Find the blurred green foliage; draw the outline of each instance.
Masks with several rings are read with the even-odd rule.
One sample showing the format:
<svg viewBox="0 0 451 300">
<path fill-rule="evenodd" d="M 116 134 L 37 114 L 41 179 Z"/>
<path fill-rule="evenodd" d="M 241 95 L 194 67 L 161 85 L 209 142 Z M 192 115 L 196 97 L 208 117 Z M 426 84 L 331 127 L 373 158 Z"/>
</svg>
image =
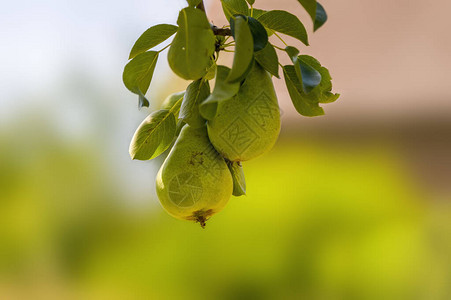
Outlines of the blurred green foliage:
<svg viewBox="0 0 451 300">
<path fill-rule="evenodd" d="M 413 183 L 403 166 L 400 154 L 388 146 L 325 143 L 306 140 L 299 142 L 300 136 L 285 136 L 270 154 L 245 164 L 249 196 L 231 199 L 225 210 L 211 219 L 204 231 L 197 224 L 176 220 L 168 215 L 157 205 L 136 210 L 123 208 L 129 199 L 123 199 L 120 187 L 111 176 L 111 166 L 100 153 L 101 145 L 87 141 L 80 143 L 65 142 L 39 118 L 0 132 L 0 299 L 70 299 L 74 298 L 89 299 L 450 299 L 451 207 L 430 201 L 421 189 Z M 149 194 L 149 202 L 158 203 Z"/>
</svg>

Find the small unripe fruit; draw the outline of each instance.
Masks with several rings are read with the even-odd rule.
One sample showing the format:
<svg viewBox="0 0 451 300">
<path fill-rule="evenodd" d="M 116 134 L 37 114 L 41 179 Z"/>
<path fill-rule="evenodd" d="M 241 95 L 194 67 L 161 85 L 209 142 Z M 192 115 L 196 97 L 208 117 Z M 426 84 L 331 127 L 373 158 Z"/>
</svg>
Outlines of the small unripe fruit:
<svg viewBox="0 0 451 300">
<path fill-rule="evenodd" d="M 226 162 L 214 148 L 208 139 L 206 127 L 196 128 L 185 125 L 182 130 L 174 146 L 158 172 L 156 182 L 156 189 L 158 197 L 162 205 L 169 214 L 177 218 L 184 220 L 191 220 L 199 222 L 203 228 L 206 221 L 214 214 L 222 210 L 227 203 L 232 194 L 233 188 L 233 183 L 231 175 Z"/>
<path fill-rule="evenodd" d="M 233 98 L 224 101 L 220 103 L 215 117 L 211 120 L 207 122 L 208 134 L 211 142 L 221 155 L 231 161 L 247 161 L 263 154 L 271 149 L 277 140 L 280 130 L 280 113 L 276 95 L 270 75 L 256 62 L 239 91 Z"/>
</svg>

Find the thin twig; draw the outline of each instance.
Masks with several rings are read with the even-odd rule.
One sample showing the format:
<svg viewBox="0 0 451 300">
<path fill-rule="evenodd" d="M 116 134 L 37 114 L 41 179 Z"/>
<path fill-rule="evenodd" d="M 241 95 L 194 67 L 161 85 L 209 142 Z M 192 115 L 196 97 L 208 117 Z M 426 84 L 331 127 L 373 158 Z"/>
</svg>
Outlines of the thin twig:
<svg viewBox="0 0 451 300">
<path fill-rule="evenodd" d="M 220 28 L 214 25 L 211 26 L 211 27 L 215 35 L 226 36 L 232 36 L 232 32 L 231 29 L 225 28 Z"/>
</svg>

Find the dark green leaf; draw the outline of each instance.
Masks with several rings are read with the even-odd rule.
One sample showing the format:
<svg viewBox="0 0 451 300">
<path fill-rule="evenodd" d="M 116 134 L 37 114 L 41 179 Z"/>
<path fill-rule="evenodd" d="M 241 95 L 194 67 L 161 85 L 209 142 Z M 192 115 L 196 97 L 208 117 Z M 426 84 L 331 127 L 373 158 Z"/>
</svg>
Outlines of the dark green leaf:
<svg viewBox="0 0 451 300">
<path fill-rule="evenodd" d="M 273 46 L 269 43 L 267 43 L 266 47 L 261 51 L 255 53 L 255 58 L 258 63 L 267 71 L 278 78 L 280 78 L 279 73 L 279 66 L 278 57 L 276 52 Z"/>
<path fill-rule="evenodd" d="M 304 96 L 312 102 L 326 103 L 330 103 L 335 101 L 339 98 L 340 94 L 334 94 L 331 92 L 332 88 L 332 79 L 328 70 L 328 69 L 322 66 L 319 61 L 312 57 L 307 55 L 299 55 L 299 60 L 309 65 L 321 74 L 321 82 L 307 94 Z"/>
<path fill-rule="evenodd" d="M 168 96 L 163 102 L 160 109 L 164 109 L 171 110 L 177 120 L 179 118 L 178 117 L 182 101 L 184 97 L 185 91 L 182 92 L 176 93 L 175 93 Z"/>
<path fill-rule="evenodd" d="M 135 56 L 148 50 L 156 46 L 167 39 L 171 36 L 177 32 L 178 27 L 173 25 L 165 24 L 159 24 L 148 29 L 141 35 L 135 43 L 130 53 L 129 58 L 130 59 L 134 58 Z"/>
<path fill-rule="evenodd" d="M 139 101 L 138 108 L 141 109 L 143 107 L 149 107 L 150 104 L 146 97 L 141 93 L 139 93 Z"/>
<path fill-rule="evenodd" d="M 228 21 L 233 16 L 239 14 L 247 16 L 249 15 L 249 9 L 247 4 L 245 0 L 221 0 L 224 13 Z"/>
<path fill-rule="evenodd" d="M 317 0 L 298 0 L 298 1 L 304 8 L 308 13 L 313 21 L 315 21 L 316 17 Z"/>
<path fill-rule="evenodd" d="M 205 121 L 200 114 L 199 106 L 210 94 L 210 87 L 208 82 L 201 79 L 193 82 L 188 86 L 180 109 L 179 119 L 181 119 L 188 124 L 193 127 L 200 127 L 204 125 Z"/>
<path fill-rule="evenodd" d="M 308 94 L 308 93 L 321 83 L 321 74 L 314 68 L 306 62 L 303 58 L 305 56 L 298 56 L 298 64 L 294 65 L 300 67 L 302 83 L 303 88 L 304 92 Z"/>
<path fill-rule="evenodd" d="M 232 82 L 238 82 L 243 80 L 246 74 L 253 59 L 253 51 L 254 47 L 252 34 L 250 29 L 245 18 L 241 16 L 237 16 L 235 20 L 231 17 L 231 27 L 234 38 L 236 43 L 233 63 L 231 72 L 229 74 L 227 81 Z"/>
<path fill-rule="evenodd" d="M 202 0 L 187 0 L 187 3 L 188 1 L 189 6 L 193 6 L 193 7 L 198 5 Z"/>
<path fill-rule="evenodd" d="M 248 24 L 251 31 L 253 37 L 254 47 L 254 52 L 260 51 L 261 50 L 265 48 L 268 43 L 268 36 L 267 32 L 265 28 L 260 22 L 255 19 L 251 17 L 247 17 Z"/>
<path fill-rule="evenodd" d="M 196 80 L 202 77 L 207 73 L 208 69 L 211 65 L 211 57 L 215 50 L 215 37 L 211 29 L 210 25 L 204 12 L 198 9 L 191 7 L 187 7 L 182 10 L 179 15 L 178 20 L 179 29 L 175 37 L 169 50 L 168 57 L 169 65 L 174 72 L 181 77 L 188 80 Z"/>
<path fill-rule="evenodd" d="M 285 49 L 286 52 L 293 62 L 294 61 L 298 58 L 296 57 L 298 56 L 300 51 L 296 48 L 291 46 L 287 46 Z"/>
<path fill-rule="evenodd" d="M 175 136 L 176 130 L 176 121 L 173 114 L 168 110 L 160 110 L 155 112 L 154 112 L 143 121 L 134 134 L 130 147 L 129 152 L 132 159 L 145 160 L 149 160 L 158 156 L 166 150 L 171 144 Z"/>
<path fill-rule="evenodd" d="M 301 41 L 306 45 L 308 45 L 308 38 L 306 30 L 304 26 L 298 18 L 294 15 L 288 12 L 280 10 L 273 10 L 261 15 L 258 19 L 264 26 L 272 30 L 289 35 Z"/>
<path fill-rule="evenodd" d="M 200 106 L 200 112 L 203 117 L 208 120 L 212 120 L 215 116 L 217 112 L 218 105 L 221 101 L 229 99 L 236 95 L 238 93 L 240 86 L 240 82 L 231 83 L 226 80 L 231 70 L 227 67 L 219 65 L 217 68 L 217 74 L 216 78 L 215 85 L 213 92 Z"/>
<path fill-rule="evenodd" d="M 262 15 L 266 13 L 267 11 L 259 9 L 255 9 L 254 7 L 253 11 L 253 15 L 252 17 L 256 19 L 257 19 Z M 268 36 L 272 36 L 274 33 L 274 31 L 265 27 Z"/>
<path fill-rule="evenodd" d="M 318 2 L 317 5 L 316 13 L 316 17 L 314 23 L 314 31 L 318 30 L 327 20 L 327 14 L 323 6 Z"/>
<path fill-rule="evenodd" d="M 255 2 L 255 0 L 245 0 L 251 5 L 253 5 Z"/>
<path fill-rule="evenodd" d="M 302 59 L 302 56 L 298 56 L 299 50 L 291 46 L 286 46 L 285 50 L 292 61 L 294 65 L 297 76 L 300 80 L 302 88 L 299 90 L 305 93 L 309 93 L 315 87 L 320 84 L 321 80 L 321 75 L 319 71 L 314 68 L 307 62 Z"/>
<path fill-rule="evenodd" d="M 246 186 L 245 177 L 244 173 L 243 168 L 240 162 L 228 162 L 227 164 L 232 176 L 233 182 L 233 195 L 235 196 L 239 196 L 246 195 Z"/>
<path fill-rule="evenodd" d="M 318 102 L 315 103 L 308 99 L 303 92 L 299 91 L 300 80 L 297 76 L 297 74 L 294 66 L 287 65 L 283 67 L 283 71 L 286 85 L 292 101 L 296 109 L 301 115 L 306 116 L 318 116 L 324 114 L 324 110 L 319 106 Z"/>
<path fill-rule="evenodd" d="M 145 94 L 146 94 L 151 82 L 157 61 L 159 53 L 154 51 L 149 51 L 138 55 L 127 64 L 124 69 L 123 76 L 123 81 L 126 87 L 132 92 L 139 95 L 140 103 L 140 107 L 144 106 L 148 106 L 148 102 L 145 98 Z"/>
</svg>

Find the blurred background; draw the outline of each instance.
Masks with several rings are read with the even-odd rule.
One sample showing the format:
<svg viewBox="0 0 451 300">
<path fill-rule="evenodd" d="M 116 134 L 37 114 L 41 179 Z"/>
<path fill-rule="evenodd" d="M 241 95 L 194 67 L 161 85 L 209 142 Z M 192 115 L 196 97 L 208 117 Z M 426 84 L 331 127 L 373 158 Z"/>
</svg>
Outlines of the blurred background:
<svg viewBox="0 0 451 300">
<path fill-rule="evenodd" d="M 212 218 L 204 231 L 197 224 L 176 220 L 163 211 L 155 194 L 154 181 L 163 158 L 148 162 L 132 161 L 128 154 L 129 143 L 136 127 L 170 93 L 184 90 L 188 83 L 173 76 L 163 55 L 159 61 L 148 96 L 152 102 L 150 109 L 137 110 L 138 99 L 123 86 L 121 76 L 133 43 L 148 27 L 160 23 L 175 24 L 179 9 L 186 5 L 185 0 L 75 1 L 25 1 L 4 2 L 0 11 L 0 273 L 0 299 L 451 299 L 451 92 L 449 88 L 451 41 L 449 34 L 451 1 L 438 0 L 432 4 L 418 0 L 371 0 L 321 1 L 330 16 L 327 24 L 310 37 L 310 48 L 288 40 L 322 62 L 332 72 L 334 91 L 343 94 L 336 103 L 325 105 L 326 116 L 307 119 L 296 114 L 282 80 L 274 80 L 283 112 L 283 129 L 278 143 L 269 154 L 244 164 L 247 180 L 248 196 L 231 199 L 224 211 Z M 296 0 L 256 0 L 255 8 L 286 9 L 299 16 L 311 33 L 311 21 Z M 206 0 L 209 18 L 217 25 L 224 25 L 218 0 Z"/>
</svg>

